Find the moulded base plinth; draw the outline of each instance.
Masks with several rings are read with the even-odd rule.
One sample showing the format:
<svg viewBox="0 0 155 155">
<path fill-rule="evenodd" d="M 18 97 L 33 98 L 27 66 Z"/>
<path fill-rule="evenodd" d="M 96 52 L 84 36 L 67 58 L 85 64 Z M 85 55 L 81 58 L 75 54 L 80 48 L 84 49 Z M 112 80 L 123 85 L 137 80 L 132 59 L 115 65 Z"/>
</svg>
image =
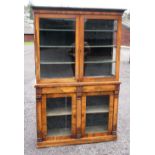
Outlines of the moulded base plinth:
<svg viewBox="0 0 155 155">
<path fill-rule="evenodd" d="M 57 146 L 72 145 L 82 144 L 91 143 L 95 143 L 99 142 L 110 141 L 117 140 L 117 135 L 106 135 L 104 136 L 88 137 L 86 137 L 78 139 L 72 138 L 57 140 L 46 140 L 42 142 L 37 142 L 37 148 L 41 148 L 53 146 Z"/>
</svg>

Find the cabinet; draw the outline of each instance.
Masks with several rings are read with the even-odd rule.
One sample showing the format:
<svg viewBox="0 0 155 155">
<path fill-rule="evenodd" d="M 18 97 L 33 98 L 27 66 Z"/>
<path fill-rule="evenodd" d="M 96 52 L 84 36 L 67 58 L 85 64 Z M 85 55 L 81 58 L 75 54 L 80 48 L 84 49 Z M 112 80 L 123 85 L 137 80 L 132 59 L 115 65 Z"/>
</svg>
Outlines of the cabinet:
<svg viewBox="0 0 155 155">
<path fill-rule="evenodd" d="M 120 84 L 119 79 L 120 50 L 121 42 L 121 21 L 123 10 L 119 9 L 88 9 L 66 8 L 36 7 L 33 6 L 35 30 L 35 55 L 36 77 L 36 103 L 37 125 L 37 147 L 43 147 L 72 144 L 77 144 L 97 142 L 113 140 L 117 138 L 116 132 L 117 126 L 118 98 Z"/>
</svg>

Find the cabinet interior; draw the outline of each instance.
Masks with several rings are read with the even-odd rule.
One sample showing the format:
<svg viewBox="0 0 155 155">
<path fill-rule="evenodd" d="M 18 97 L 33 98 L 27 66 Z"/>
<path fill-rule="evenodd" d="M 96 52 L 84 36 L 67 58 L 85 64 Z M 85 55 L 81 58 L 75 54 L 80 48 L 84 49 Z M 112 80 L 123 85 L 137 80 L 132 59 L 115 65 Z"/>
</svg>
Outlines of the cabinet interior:
<svg viewBox="0 0 155 155">
<path fill-rule="evenodd" d="M 104 132 L 108 130 L 108 123 L 109 107 L 109 97 L 108 95 L 106 96 L 87 96 L 86 99 L 86 133 L 93 132 L 91 133 L 98 132 Z"/>
<path fill-rule="evenodd" d="M 75 45 L 76 39 L 76 19 L 46 18 L 40 18 L 39 22 L 40 42 L 40 78 L 60 78 L 75 77 L 75 72 L 79 72 L 75 70 L 76 59 L 75 57 L 76 55 L 75 53 L 76 49 Z M 93 19 L 86 19 L 82 22 L 84 22 L 84 33 L 84 38 L 83 42 L 84 42 L 84 59 L 83 70 L 84 70 L 83 77 L 103 76 L 101 77 L 114 76 L 115 74 L 116 52 L 116 41 L 117 23 L 115 20 Z M 81 67 L 83 66 L 78 66 Z"/>
<path fill-rule="evenodd" d="M 47 98 L 46 104 L 46 108 L 47 126 L 47 136 L 56 136 L 71 135 L 71 111 L 72 113 L 71 106 L 71 97 L 62 97 L 58 98 Z"/>
<path fill-rule="evenodd" d="M 40 21 L 40 72 L 41 78 L 55 78 L 70 77 L 74 77 L 75 75 L 75 19 L 45 19 L 41 18 Z"/>
<path fill-rule="evenodd" d="M 117 31 L 116 26 L 117 23 L 113 20 L 92 19 L 91 19 L 85 19 L 84 26 L 85 26 L 84 31 L 84 76 L 113 76 L 115 73 L 115 61 L 116 63 L 115 56 L 115 49 L 116 47 L 114 39 L 115 39 L 115 35 L 116 31 Z"/>
</svg>

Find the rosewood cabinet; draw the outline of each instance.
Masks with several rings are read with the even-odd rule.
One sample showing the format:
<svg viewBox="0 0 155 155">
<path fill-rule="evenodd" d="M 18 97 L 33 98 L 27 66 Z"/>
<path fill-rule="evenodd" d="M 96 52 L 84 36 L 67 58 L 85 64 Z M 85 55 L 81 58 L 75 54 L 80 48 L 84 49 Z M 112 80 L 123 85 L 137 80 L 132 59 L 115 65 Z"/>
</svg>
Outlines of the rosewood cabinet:
<svg viewBox="0 0 155 155">
<path fill-rule="evenodd" d="M 37 125 L 37 147 L 43 147 L 72 144 L 77 144 L 97 142 L 116 140 L 117 136 L 116 132 L 117 126 L 118 101 L 119 87 L 119 73 L 120 55 L 122 14 L 124 10 L 118 9 L 85 9 L 69 8 L 33 7 L 34 14 L 35 34 L 35 55 L 36 77 L 36 103 Z"/>
</svg>

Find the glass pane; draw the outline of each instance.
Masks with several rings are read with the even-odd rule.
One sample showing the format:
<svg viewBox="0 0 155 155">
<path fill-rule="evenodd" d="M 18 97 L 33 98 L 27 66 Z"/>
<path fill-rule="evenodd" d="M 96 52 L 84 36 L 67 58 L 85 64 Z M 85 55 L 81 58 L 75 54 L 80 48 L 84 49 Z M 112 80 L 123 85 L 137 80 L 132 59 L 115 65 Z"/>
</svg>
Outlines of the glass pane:
<svg viewBox="0 0 155 155">
<path fill-rule="evenodd" d="M 86 117 L 86 133 L 93 133 L 102 132 L 106 132 L 108 129 L 108 114 L 104 113 L 102 114 L 87 114 Z"/>
<path fill-rule="evenodd" d="M 41 18 L 40 21 L 40 66 L 41 78 L 54 78 L 73 77 L 75 74 L 75 19 L 45 19 Z"/>
<path fill-rule="evenodd" d="M 73 72 L 72 72 L 74 68 L 74 66 L 72 63 L 71 65 L 69 64 L 61 65 L 63 64 L 59 65 L 61 64 L 52 64 L 48 65 L 41 65 L 41 77 L 44 78 L 59 77 L 68 77 L 73 76 Z"/>
<path fill-rule="evenodd" d="M 114 76 L 115 72 L 116 52 L 116 36 L 117 26 L 117 22 L 113 20 L 90 19 L 85 19 L 85 30 L 84 47 L 85 45 L 84 52 L 84 61 L 85 59 L 84 66 L 84 75 L 87 76 Z"/>
<path fill-rule="evenodd" d="M 71 98 L 69 97 L 63 97 L 59 98 L 47 98 L 46 108 L 47 120 L 47 135 L 50 136 L 58 136 L 71 135 Z"/>
<path fill-rule="evenodd" d="M 87 96 L 86 99 L 86 133 L 87 133 L 104 132 L 108 130 L 108 123 L 109 107 L 109 96 Z"/>
</svg>

